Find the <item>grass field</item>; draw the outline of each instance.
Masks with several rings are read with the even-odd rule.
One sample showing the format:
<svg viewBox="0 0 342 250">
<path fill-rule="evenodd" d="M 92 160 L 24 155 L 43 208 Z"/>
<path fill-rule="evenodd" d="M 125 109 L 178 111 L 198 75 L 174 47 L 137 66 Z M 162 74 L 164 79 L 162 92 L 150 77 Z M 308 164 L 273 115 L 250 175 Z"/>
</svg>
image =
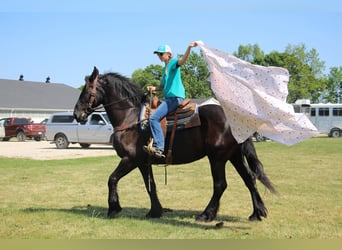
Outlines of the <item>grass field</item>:
<svg viewBox="0 0 342 250">
<path fill-rule="evenodd" d="M 166 213 L 161 219 L 146 219 L 145 215 L 149 209 L 150 203 L 139 171 L 135 170 L 119 182 L 119 195 L 123 210 L 116 219 L 110 220 L 106 218 L 107 206 L 107 179 L 120 160 L 116 157 L 107 157 L 41 161 L 6 158 L 0 158 L 0 239 L 162 239 L 342 239 L 341 185 L 342 181 L 342 139 L 314 138 L 290 147 L 273 142 L 255 143 L 257 151 L 267 173 L 280 194 L 272 194 L 259 184 L 259 190 L 269 211 L 269 216 L 261 222 L 248 222 L 248 216 L 252 213 L 251 200 L 248 191 L 231 165 L 227 163 L 227 174 L 228 188 L 223 195 L 217 220 L 210 223 L 200 223 L 195 221 L 195 216 L 205 208 L 211 196 L 212 182 L 207 159 L 203 159 L 192 164 L 168 167 L 168 184 L 164 185 L 164 166 L 153 166 L 157 184 L 159 197 L 163 206 L 174 211 Z M 223 227 L 218 229 L 214 226 L 219 222 L 224 222 Z"/>
</svg>

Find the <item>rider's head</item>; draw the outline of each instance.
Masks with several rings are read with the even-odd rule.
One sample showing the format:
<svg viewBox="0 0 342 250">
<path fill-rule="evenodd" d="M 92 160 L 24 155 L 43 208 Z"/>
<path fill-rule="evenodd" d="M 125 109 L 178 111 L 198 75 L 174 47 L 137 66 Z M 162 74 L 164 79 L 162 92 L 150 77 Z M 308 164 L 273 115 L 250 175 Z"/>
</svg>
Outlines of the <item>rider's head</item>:
<svg viewBox="0 0 342 250">
<path fill-rule="evenodd" d="M 161 61 L 162 60 L 163 62 L 163 59 L 167 59 L 169 60 L 172 56 L 172 51 L 169 45 L 163 44 L 164 45 L 160 45 L 157 49 L 157 50 L 154 51 L 154 54 L 157 54 Z"/>
</svg>

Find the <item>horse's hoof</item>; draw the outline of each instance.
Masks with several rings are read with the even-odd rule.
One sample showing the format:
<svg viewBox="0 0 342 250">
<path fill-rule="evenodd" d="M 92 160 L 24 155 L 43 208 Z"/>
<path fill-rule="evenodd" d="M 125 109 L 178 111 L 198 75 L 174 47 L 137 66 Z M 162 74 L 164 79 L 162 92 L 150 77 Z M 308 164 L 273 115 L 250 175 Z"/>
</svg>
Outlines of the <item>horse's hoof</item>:
<svg viewBox="0 0 342 250">
<path fill-rule="evenodd" d="M 196 221 L 203 222 L 210 222 L 214 220 L 215 218 L 216 217 L 209 216 L 204 213 L 201 214 L 197 216 L 196 217 Z"/>
<path fill-rule="evenodd" d="M 112 219 L 116 217 L 117 213 L 113 211 L 114 212 L 112 212 L 109 213 L 109 211 L 107 215 L 109 219 Z"/>
<path fill-rule="evenodd" d="M 260 216 L 256 214 L 251 214 L 253 215 L 249 216 L 249 221 L 262 221 L 261 217 Z"/>
<path fill-rule="evenodd" d="M 152 211 L 149 212 L 146 214 L 146 218 L 153 219 L 157 219 L 162 217 L 162 213 L 150 212 Z"/>
<path fill-rule="evenodd" d="M 109 219 L 112 219 L 116 217 L 117 215 L 122 209 L 121 208 L 117 211 L 118 210 L 108 210 L 108 211 L 107 215 Z"/>
<path fill-rule="evenodd" d="M 267 210 L 265 209 L 259 209 L 261 210 L 257 210 L 252 213 L 253 214 L 249 216 L 249 220 L 252 221 L 262 221 L 262 217 L 266 218 L 267 216 Z"/>
</svg>

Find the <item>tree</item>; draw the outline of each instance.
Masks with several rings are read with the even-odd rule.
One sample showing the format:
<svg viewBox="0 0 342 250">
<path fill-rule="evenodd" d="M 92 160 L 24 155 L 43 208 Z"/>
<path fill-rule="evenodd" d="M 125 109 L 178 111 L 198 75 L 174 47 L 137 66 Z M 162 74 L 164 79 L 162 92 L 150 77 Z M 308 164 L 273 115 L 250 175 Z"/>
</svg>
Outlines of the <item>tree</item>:
<svg viewBox="0 0 342 250">
<path fill-rule="evenodd" d="M 249 44 L 244 46 L 242 45 L 240 45 L 238 49 L 238 52 L 234 52 L 233 55 L 241 59 L 249 62 L 255 64 L 259 65 L 263 65 L 264 63 L 264 57 L 265 57 L 264 53 L 260 48 L 258 44 L 254 44 L 254 45 Z"/>
<path fill-rule="evenodd" d="M 306 64 L 295 55 L 286 52 L 282 53 L 274 51 L 269 54 L 265 56 L 265 62 L 266 66 L 276 66 L 285 68 L 289 71 L 290 75 L 288 86 L 288 92 L 287 103 L 293 103 L 299 99 L 310 99 L 314 101 L 318 100 L 322 88 L 323 82 L 315 77 L 309 65 Z"/>
<path fill-rule="evenodd" d="M 182 67 L 182 79 L 186 92 L 187 97 L 192 98 L 207 98 L 213 96 L 208 80 L 209 75 L 209 71 L 203 57 L 192 51 L 189 56 L 188 60 Z"/>
<path fill-rule="evenodd" d="M 132 81 L 139 85 L 142 89 L 146 89 L 146 86 L 150 85 L 154 86 L 158 86 L 160 85 L 160 81 L 162 74 L 162 66 L 160 65 L 155 65 L 151 64 L 144 69 L 139 69 L 133 72 L 132 77 Z"/>
<path fill-rule="evenodd" d="M 334 67 L 330 69 L 330 72 L 327 79 L 327 82 L 325 91 L 323 95 L 323 100 L 326 102 L 337 103 L 341 103 L 342 101 L 341 97 L 342 93 L 342 67 Z"/>
<path fill-rule="evenodd" d="M 317 78 L 323 77 L 323 72 L 325 69 L 325 63 L 319 59 L 319 55 L 315 49 L 311 49 L 310 51 L 307 51 L 305 44 L 301 44 L 299 45 L 288 45 L 285 50 L 285 52 L 296 57 L 298 59 L 304 64 L 308 65 L 312 74 Z"/>
<path fill-rule="evenodd" d="M 293 57 L 297 60 L 298 64 L 298 72 L 295 73 L 290 71 L 291 76 L 290 83 L 289 90 L 291 87 L 291 94 L 289 100 L 292 102 L 297 101 L 292 97 L 296 96 L 296 98 L 301 99 L 305 98 L 309 99 L 313 102 L 318 102 L 323 90 L 325 89 L 326 82 L 323 76 L 323 72 L 325 68 L 324 62 L 319 59 L 319 55 L 315 49 L 312 49 L 308 52 L 304 43 L 296 46 L 288 45 L 284 53 L 286 53 Z"/>
</svg>

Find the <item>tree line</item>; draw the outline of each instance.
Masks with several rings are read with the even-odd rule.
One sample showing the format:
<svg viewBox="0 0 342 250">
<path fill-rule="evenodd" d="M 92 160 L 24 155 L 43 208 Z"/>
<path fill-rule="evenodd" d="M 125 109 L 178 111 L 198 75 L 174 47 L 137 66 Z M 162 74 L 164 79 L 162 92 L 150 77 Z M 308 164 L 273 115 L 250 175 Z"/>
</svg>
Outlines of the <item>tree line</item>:
<svg viewBox="0 0 342 250">
<path fill-rule="evenodd" d="M 304 44 L 296 45 L 288 45 L 283 52 L 273 51 L 266 55 L 260 48 L 258 44 L 239 45 L 237 52 L 232 53 L 235 56 L 250 63 L 265 66 L 274 66 L 286 68 L 290 74 L 290 79 L 288 85 L 288 93 L 287 103 L 293 103 L 299 99 L 310 99 L 312 103 L 322 102 L 324 103 L 329 102 L 333 103 L 342 102 L 341 94 L 342 90 L 342 66 L 330 68 L 329 73 L 325 74 L 325 65 L 324 61 L 320 60 L 318 52 L 314 49 L 308 50 Z M 210 73 L 202 55 L 192 51 L 186 63 L 182 67 L 182 78 L 186 91 L 187 98 L 204 98 L 213 97 L 208 79 Z M 146 89 L 147 84 L 156 86 L 160 84 L 161 75 L 163 66 L 152 64 L 143 69 L 139 69 L 133 72 L 132 77 L 133 82 L 137 83 L 141 88 Z"/>
</svg>

